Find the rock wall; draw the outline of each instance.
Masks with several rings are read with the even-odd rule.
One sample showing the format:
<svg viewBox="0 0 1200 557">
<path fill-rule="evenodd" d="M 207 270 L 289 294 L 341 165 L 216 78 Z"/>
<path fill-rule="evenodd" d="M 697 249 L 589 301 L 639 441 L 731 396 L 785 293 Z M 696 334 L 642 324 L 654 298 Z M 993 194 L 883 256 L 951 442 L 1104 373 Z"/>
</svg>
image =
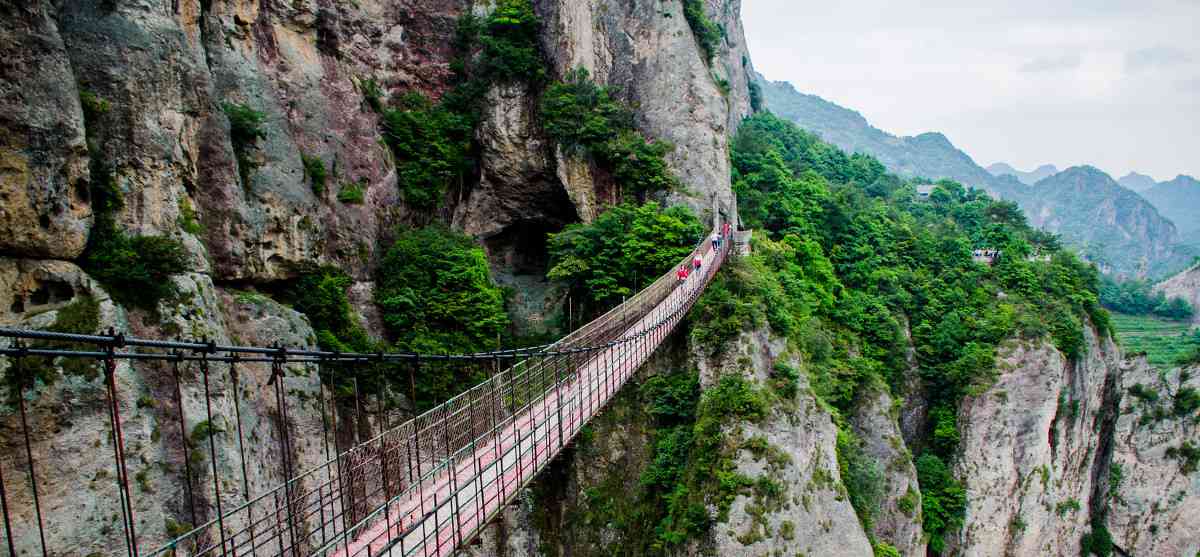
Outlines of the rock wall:
<svg viewBox="0 0 1200 557">
<path fill-rule="evenodd" d="M 1103 484 L 1107 477 L 1111 428 L 1105 425 L 1114 415 L 1116 388 L 1121 376 L 1121 352 L 1110 339 L 1100 339 L 1090 327 L 1085 327 L 1087 353 L 1074 363 L 1069 361 L 1047 341 L 1010 341 L 1001 346 L 995 383 L 964 400 L 959 415 L 961 446 L 956 471 L 968 491 L 966 521 L 957 541 L 957 550 L 966 555 L 1079 555 L 1081 539 L 1090 531 L 1091 516 L 1103 507 Z"/>
<path fill-rule="evenodd" d="M 740 17 L 741 0 L 705 0 L 707 14 L 725 27 L 725 38 L 713 60 L 706 61 L 683 14 L 682 1 L 637 0 L 632 2 L 612 2 L 605 0 L 535 0 L 549 30 L 545 47 L 557 74 L 579 67 L 586 68 L 599 83 L 615 87 L 625 100 L 637 107 L 637 124 L 648 136 L 672 142 L 676 148 L 667 158 L 689 191 L 672 194 L 672 202 L 684 202 L 703 213 L 715 208 L 732 219 L 737 213 L 730 185 L 729 141 L 739 122 L 750 113 L 749 83 L 753 74 Z"/>
<path fill-rule="evenodd" d="M 1117 421 L 1110 479 L 1111 486 L 1108 525 L 1117 547 L 1127 555 L 1195 555 L 1200 549 L 1200 515 L 1195 511 L 1200 505 L 1200 478 L 1193 462 L 1189 468 L 1186 456 L 1175 454 L 1186 442 L 1195 446 L 1200 439 L 1195 412 L 1179 416 L 1175 402 L 1184 390 L 1200 388 L 1200 367 L 1163 373 L 1148 366 L 1143 358 L 1125 363 L 1121 383 L 1123 393 L 1120 416 Z M 1159 399 L 1153 402 L 1131 393 L 1135 386 L 1154 393 Z"/>
<path fill-rule="evenodd" d="M 1168 298 L 1178 297 L 1187 300 L 1194 307 L 1200 307 L 1200 265 L 1196 265 L 1156 285 L 1154 291 L 1161 292 Z M 1193 323 L 1200 325 L 1200 312 L 1193 316 Z"/>
<path fill-rule="evenodd" d="M 333 264 L 355 277 L 350 296 L 373 334 L 381 331 L 370 301 L 374 266 L 397 227 L 441 220 L 477 237 L 488 251 L 498 280 L 519 290 L 518 312 L 531 330 L 564 301 L 544 279 L 544 236 L 571 222 L 591 220 L 611 198 L 611 185 L 586 161 L 563 156 L 543 135 L 536 117 L 537 91 L 503 86 L 490 90 L 478 136 L 478 177 L 447 196 L 445 209 L 434 213 L 411 210 L 400 199 L 395 167 L 364 94 L 369 81 L 379 85 L 385 100 L 415 90 L 437 99 L 449 86 L 456 20 L 464 13 L 486 14 L 495 2 L 464 0 L 227 0 L 85 0 L 69 2 L 0 0 L 0 40 L 7 46 L 0 67 L 0 325 L 47 327 L 74 301 L 98 300 L 101 328 L 152 338 L 183 337 L 242 343 L 312 347 L 316 338 L 305 317 L 257 292 L 275 292 L 307 264 Z M 583 63 L 633 105 L 641 131 L 676 145 L 668 161 L 688 187 L 670 200 L 734 214 L 727 155 L 728 134 L 749 111 L 748 62 L 736 0 L 710 1 L 709 14 L 725 25 L 729 38 L 711 65 L 703 61 L 677 1 L 555 2 L 537 1 L 552 76 Z M 79 547 L 84 554 L 119 546 L 121 528 L 109 510 L 117 508 L 101 381 L 56 361 L 53 381 L 26 392 L 39 485 L 54 545 Z M 162 366 L 121 364 L 115 372 L 129 453 L 135 464 L 134 509 L 143 546 L 165 542 L 169 523 L 200 523 L 214 515 L 211 461 L 194 469 L 195 517 L 187 504 L 183 466 L 191 433 L 206 416 L 197 371 L 182 374 L 183 434 L 178 433 L 173 376 Z M 189 272 L 174 278 L 182 296 L 150 310 L 122 307 L 77 265 L 91 232 L 96 167 L 108 169 L 125 202 L 115 221 L 130 234 L 158 234 L 181 240 L 189 255 Z M 242 427 L 256 441 L 245 448 L 252 473 L 243 483 L 231 407 L 235 390 L 225 366 L 212 373 L 217 434 L 217 474 L 225 509 L 281 481 L 278 414 L 265 369 L 246 365 L 240 376 Z M 316 374 L 297 367 L 285 379 L 296 468 L 308 468 L 324 456 Z M 26 466 L 14 407 L 0 410 L 1 462 L 23 552 L 36 549 L 30 493 L 21 481 Z M 239 104 L 263 113 L 262 137 L 240 154 L 235 148 L 226 107 Z M 330 174 L 325 191 L 316 191 L 305 176 L 302 157 L 318 157 Z M 365 187 L 363 204 L 341 203 L 336 193 L 351 184 Z M 86 121 L 82 98 L 95 104 Z M 0 371 L 11 373 L 12 360 L 2 359 Z"/>
</svg>

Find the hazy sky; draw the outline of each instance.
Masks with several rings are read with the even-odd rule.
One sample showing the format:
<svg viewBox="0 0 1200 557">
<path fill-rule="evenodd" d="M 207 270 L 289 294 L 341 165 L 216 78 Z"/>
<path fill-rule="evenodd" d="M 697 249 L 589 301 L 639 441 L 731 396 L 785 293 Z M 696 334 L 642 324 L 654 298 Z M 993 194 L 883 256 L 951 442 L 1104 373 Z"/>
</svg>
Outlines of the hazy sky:
<svg viewBox="0 0 1200 557">
<path fill-rule="evenodd" d="M 743 12 L 748 42 L 756 68 L 770 79 L 790 81 L 796 88 L 861 112 L 874 126 L 901 136 L 939 130 L 983 166 L 1003 160 L 1025 171 L 1045 162 L 1065 167 L 1089 163 L 1118 177 L 1133 169 L 1165 181 L 1181 173 L 1200 177 L 1200 0 L 1098 0 L 918 1 L 858 0 L 850 2 L 804 2 L 793 0 L 743 0 Z"/>
</svg>

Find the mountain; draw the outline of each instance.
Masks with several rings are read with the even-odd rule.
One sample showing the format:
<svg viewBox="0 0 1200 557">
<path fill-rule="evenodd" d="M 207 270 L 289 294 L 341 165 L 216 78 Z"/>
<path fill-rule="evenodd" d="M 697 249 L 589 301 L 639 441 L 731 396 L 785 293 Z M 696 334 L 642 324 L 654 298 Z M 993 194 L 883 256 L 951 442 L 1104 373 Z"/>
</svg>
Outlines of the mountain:
<svg viewBox="0 0 1200 557">
<path fill-rule="evenodd" d="M 1010 165 L 1001 162 L 989 166 L 985 169 L 994 176 L 1002 176 L 1007 175 L 1015 177 L 1021 182 L 1027 185 L 1033 185 L 1045 178 L 1054 175 L 1060 171 L 1055 165 L 1049 164 L 1042 165 L 1030 172 L 1025 172 L 1017 170 Z"/>
<path fill-rule="evenodd" d="M 1118 183 L 1130 190 L 1141 193 L 1153 187 L 1158 184 L 1152 177 L 1134 172 L 1131 172 L 1118 180 Z"/>
<path fill-rule="evenodd" d="M 1159 212 L 1173 221 L 1181 234 L 1189 235 L 1200 230 L 1200 182 L 1191 176 L 1181 175 L 1170 181 L 1158 183 L 1141 194 L 1160 211 Z"/>
<path fill-rule="evenodd" d="M 1122 187 L 1107 174 L 1090 165 L 1071 168 L 1040 181 L 1019 202 L 1033 225 L 1061 235 L 1064 241 L 1104 269 L 1110 269 L 1116 273 L 1158 276 L 1177 270 L 1190 262 L 1190 256 L 1177 248 L 1178 232 L 1174 224 L 1161 216 L 1155 208 L 1136 193 Z"/>
<path fill-rule="evenodd" d="M 964 152 L 956 148 L 943 134 L 934 132 L 907 137 L 898 137 L 874 127 L 858 112 L 845 108 L 816 96 L 799 92 L 790 83 L 768 81 L 760 75 L 759 82 L 768 108 L 779 116 L 797 123 L 803 128 L 816 133 L 825 140 L 849 152 L 859 152 L 873 155 L 891 171 L 906 176 L 936 179 L 949 178 L 965 184 L 1002 194 L 1023 187 L 1014 177 L 997 177 L 980 167 Z"/>
<path fill-rule="evenodd" d="M 1179 237 L 1175 227 L 1148 202 L 1096 169 L 1089 169 L 1087 183 L 1097 186 L 1083 199 L 1075 200 L 1059 191 L 1060 181 L 1051 181 L 1049 191 L 1041 191 L 1041 181 L 1036 186 L 1024 184 L 1019 178 L 1048 172 L 1053 166 L 1045 165 L 1030 173 L 1022 173 L 1003 163 L 998 175 L 983 168 L 940 133 L 926 133 L 910 137 L 895 136 L 872 126 L 861 114 L 810 94 L 800 93 L 788 82 L 771 82 L 759 75 L 759 81 L 768 109 L 847 151 L 873 155 L 891 171 L 902 175 L 934 179 L 949 178 L 969 186 L 983 189 L 1019 204 L 1032 223 L 1062 234 L 1065 244 L 1100 263 L 1106 271 L 1132 276 L 1150 272 L 1163 275 L 1180 270 L 1190 259 L 1190 250 L 1173 248 Z"/>
</svg>

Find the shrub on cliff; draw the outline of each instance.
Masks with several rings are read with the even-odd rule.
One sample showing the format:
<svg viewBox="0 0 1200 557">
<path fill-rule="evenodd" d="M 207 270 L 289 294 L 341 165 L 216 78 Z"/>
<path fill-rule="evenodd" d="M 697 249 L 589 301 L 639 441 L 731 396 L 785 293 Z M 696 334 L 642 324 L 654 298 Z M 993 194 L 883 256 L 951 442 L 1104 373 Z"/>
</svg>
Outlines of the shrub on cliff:
<svg viewBox="0 0 1200 557">
<path fill-rule="evenodd" d="M 685 17 L 702 52 L 706 63 L 710 63 L 716 53 L 725 34 L 724 29 L 718 24 L 710 19 L 705 12 L 703 0 L 684 0 L 683 4 Z"/>
<path fill-rule="evenodd" d="M 379 306 L 384 325 L 397 350 L 425 353 L 469 353 L 496 348 L 497 338 L 509 324 L 501 289 L 494 283 L 483 251 L 473 239 L 441 226 L 430 226 L 419 230 L 403 231 L 385 253 L 376 276 L 375 303 Z M 434 364 L 426 366 L 417 385 L 418 404 L 424 406 L 445 400 L 485 378 L 481 369 L 456 364 L 449 366 Z"/>
<path fill-rule="evenodd" d="M 549 238 L 550 269 L 547 277 L 565 282 L 573 291 L 578 299 L 587 300 L 593 310 L 617 303 L 648 285 L 688 255 L 704 234 L 703 227 L 691 211 L 681 206 L 663 209 L 656 202 L 637 206 L 626 203 L 611 208 L 590 224 L 574 224 Z"/>
<path fill-rule="evenodd" d="M 106 291 L 121 304 L 151 309 L 161 300 L 174 294 L 176 290 L 169 277 L 187 271 L 187 255 L 181 243 L 163 236 L 126 234 L 116 219 L 124 204 L 123 195 L 112 168 L 105 157 L 99 139 L 103 116 L 111 109 L 107 101 L 85 91 L 80 95 L 84 110 L 87 144 L 90 157 L 91 182 L 88 187 L 95 220 L 79 265 L 104 286 Z"/>
<path fill-rule="evenodd" d="M 470 173 L 474 163 L 471 157 L 475 121 L 473 116 L 449 110 L 444 104 L 434 104 L 418 93 L 410 93 L 399 98 L 397 107 L 385 111 L 382 117 L 384 138 L 396 158 L 398 178 L 397 182 L 407 203 L 416 208 L 430 209 L 439 206 L 449 186 L 462 184 Z"/>
<path fill-rule="evenodd" d="M 251 151 L 258 139 L 266 138 L 265 131 L 261 128 L 266 119 L 264 113 L 255 110 L 244 104 L 225 103 L 221 106 L 230 123 L 230 139 L 238 165 L 239 177 L 244 188 L 250 188 L 250 175 L 257 169 L 258 165 L 251 156 Z"/>
<path fill-rule="evenodd" d="M 592 82 L 586 69 L 580 68 L 567 72 L 562 81 L 550 85 L 543 96 L 541 107 L 543 126 L 548 135 L 570 153 L 589 155 L 611 172 L 619 185 L 641 198 L 651 192 L 672 190 L 679 187 L 678 178 L 669 170 L 664 157 L 674 148 L 670 143 L 656 140 L 650 141 L 633 127 L 633 112 L 614 98 L 613 92 Z"/>
</svg>

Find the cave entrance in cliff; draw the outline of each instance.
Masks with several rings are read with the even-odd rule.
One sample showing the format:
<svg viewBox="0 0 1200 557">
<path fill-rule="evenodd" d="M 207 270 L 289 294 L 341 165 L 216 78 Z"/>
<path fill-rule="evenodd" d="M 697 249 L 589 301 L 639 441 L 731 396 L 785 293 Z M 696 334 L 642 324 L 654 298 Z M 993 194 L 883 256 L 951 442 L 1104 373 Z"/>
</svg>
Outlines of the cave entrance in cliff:
<svg viewBox="0 0 1200 557">
<path fill-rule="evenodd" d="M 535 276 L 543 280 L 549 267 L 548 235 L 562 230 L 563 225 L 539 220 L 521 220 L 510 225 L 501 232 L 484 240 L 493 268 L 504 274 L 524 276 Z"/>
<path fill-rule="evenodd" d="M 511 333 L 518 338 L 546 340 L 561 332 L 562 293 L 546 276 L 549 268 L 548 235 L 563 230 L 564 224 L 548 220 L 534 219 L 523 219 L 507 226 L 504 230 L 484 240 L 494 278 L 497 283 L 508 290 L 507 307 L 512 323 Z"/>
</svg>

